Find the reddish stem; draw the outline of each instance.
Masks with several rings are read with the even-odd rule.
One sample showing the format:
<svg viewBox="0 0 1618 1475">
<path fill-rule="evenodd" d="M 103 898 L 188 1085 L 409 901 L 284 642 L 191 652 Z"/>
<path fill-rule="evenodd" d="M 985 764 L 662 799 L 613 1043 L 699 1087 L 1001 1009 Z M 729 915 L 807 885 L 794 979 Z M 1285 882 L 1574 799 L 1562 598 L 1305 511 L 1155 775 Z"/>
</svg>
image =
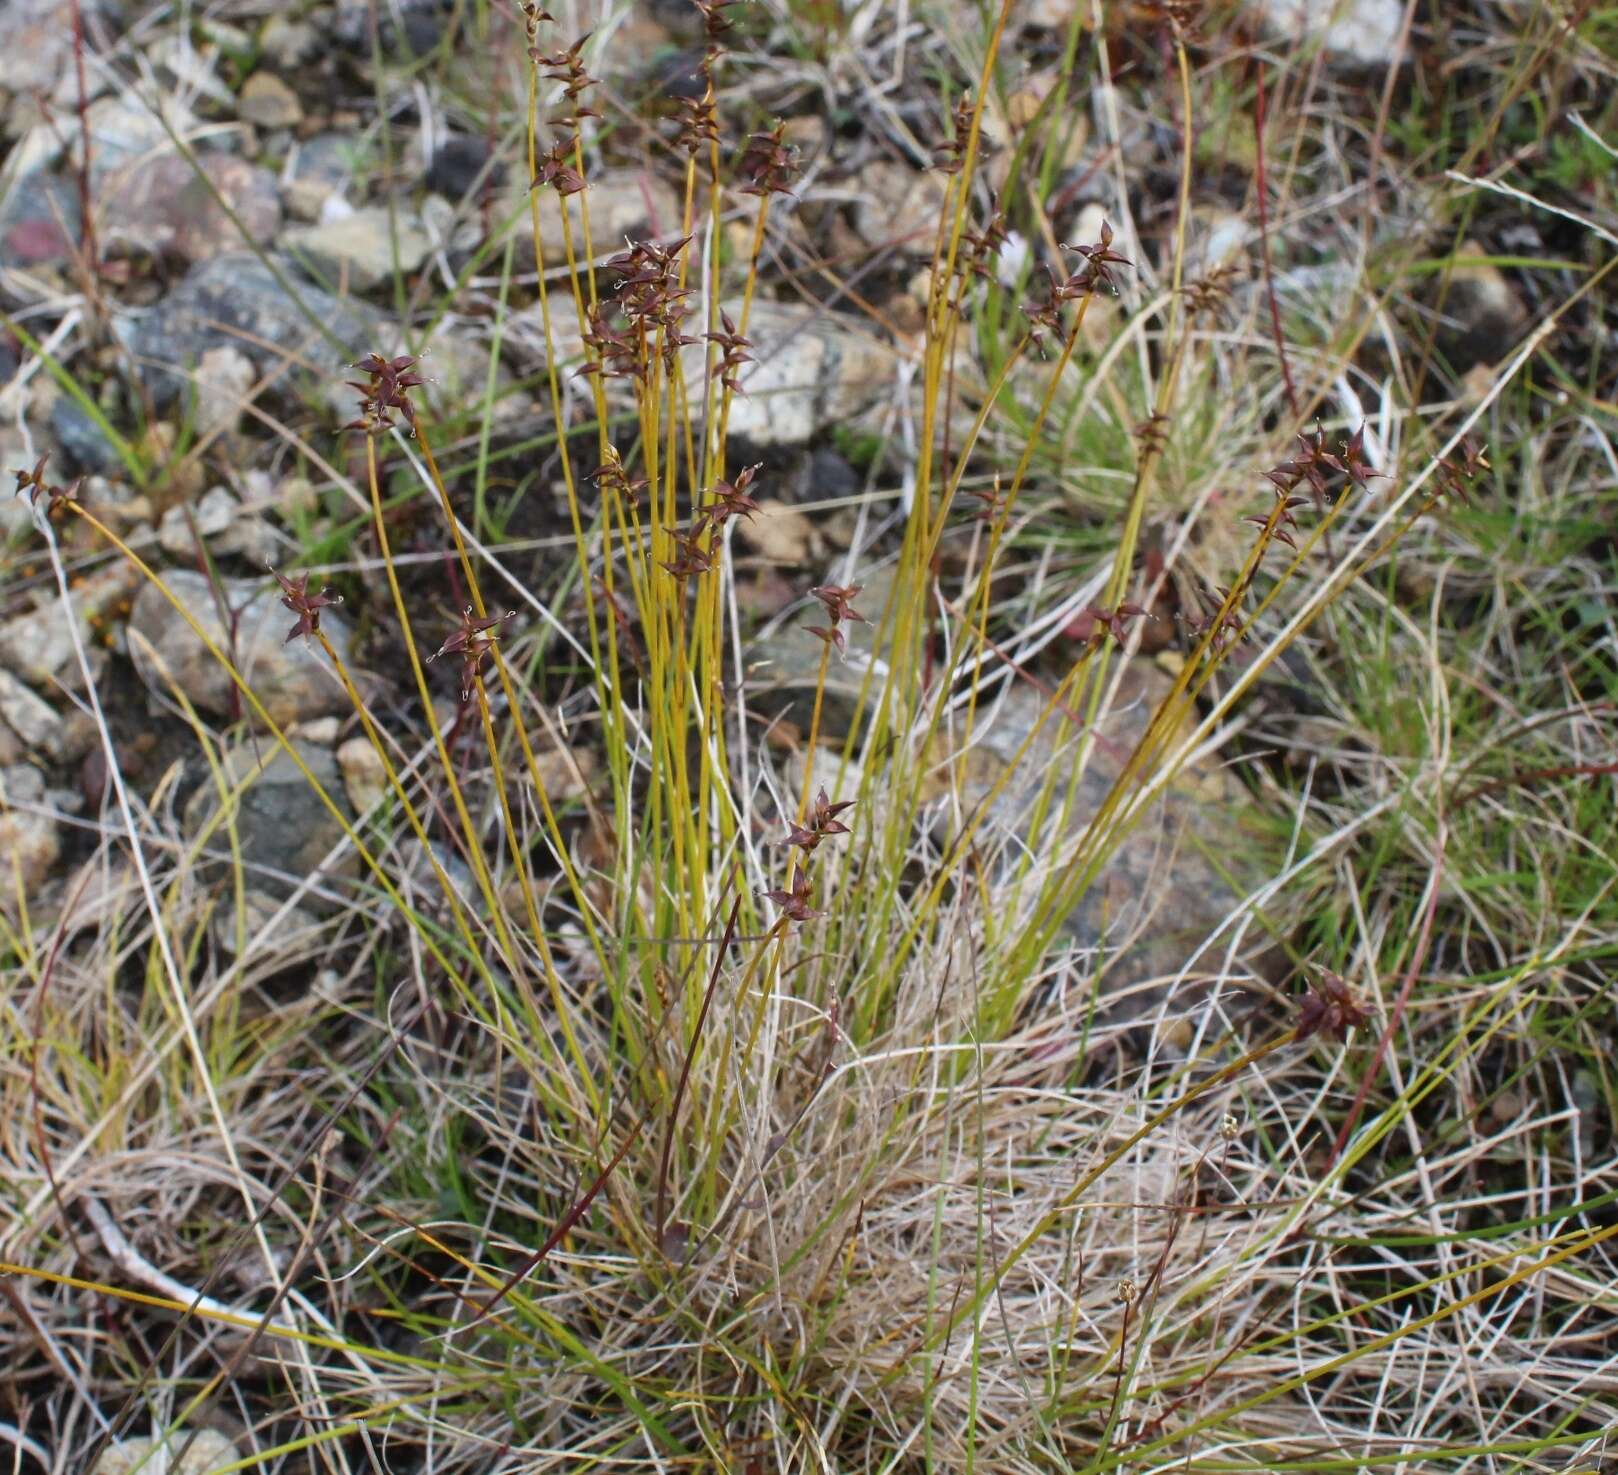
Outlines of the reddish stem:
<svg viewBox="0 0 1618 1475">
<path fill-rule="evenodd" d="M 1255 182 L 1267 303 L 1273 336 L 1277 350 L 1289 409 L 1295 421 L 1299 414 L 1299 404 L 1283 337 L 1274 285 L 1268 223 L 1268 194 L 1265 142 L 1267 104 L 1262 64 L 1255 64 L 1256 90 L 1254 126 L 1256 149 Z"/>
</svg>

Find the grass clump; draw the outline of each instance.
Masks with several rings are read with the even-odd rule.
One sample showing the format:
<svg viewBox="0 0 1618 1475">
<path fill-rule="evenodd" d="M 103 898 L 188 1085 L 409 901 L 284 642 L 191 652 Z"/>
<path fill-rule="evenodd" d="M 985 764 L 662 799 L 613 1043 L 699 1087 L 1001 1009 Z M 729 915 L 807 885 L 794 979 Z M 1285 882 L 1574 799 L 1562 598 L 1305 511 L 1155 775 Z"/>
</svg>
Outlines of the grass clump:
<svg viewBox="0 0 1618 1475">
<path fill-rule="evenodd" d="M 726 0 L 696 0 L 697 83 L 653 126 L 681 213 L 647 239 L 598 240 L 591 195 L 619 117 L 588 39 L 530 3 L 509 18 L 524 66 L 529 263 L 502 262 L 492 334 L 527 312 L 542 343 L 543 434 L 497 448 L 496 401 L 431 407 L 430 355 L 368 353 L 332 480 L 355 504 L 347 569 L 272 568 L 296 643 L 346 698 L 344 751 L 371 776 L 366 805 L 319 778 L 305 746 L 139 544 L 42 462 L 18 477 L 64 598 L 76 549 L 110 550 L 135 567 L 231 677 L 249 740 L 297 765 L 360 879 L 311 878 L 267 918 L 250 912 L 237 769 L 174 684 L 220 803 L 212 833 L 189 845 L 123 776 L 87 651 L 74 647 L 110 782 L 99 848 L 48 922 L 21 885 L 7 917 L 7 1277 L 18 1459 L 72 1465 L 129 1432 L 232 1428 L 246 1468 L 1200 1469 L 1552 1468 L 1606 1430 L 1611 1216 L 1613 831 L 1604 719 L 1618 695 L 1594 492 L 1605 438 L 1577 435 L 1612 377 L 1597 348 L 1573 374 L 1551 334 L 1596 309 L 1609 265 L 1568 264 L 1569 290 L 1479 382 L 1446 358 L 1425 256 L 1330 200 L 1364 162 L 1314 130 L 1318 66 L 1241 68 L 1220 42 L 1221 10 L 1171 3 L 1029 39 L 1011 2 L 938 20 L 927 61 L 950 78 L 899 121 L 930 153 L 942 201 L 907 291 L 911 353 L 890 436 L 843 430 L 897 495 L 864 497 L 848 558 L 792 593 L 814 654 L 790 715 L 758 704 L 775 633 L 756 641 L 738 601 L 744 535 L 772 514 L 772 470 L 730 427 L 758 372 L 755 320 L 809 277 L 835 301 L 866 301 L 832 263 L 793 268 L 803 174 L 787 120 L 758 116 L 742 80 L 763 44 Z M 1233 890 L 1228 916 L 1164 974 L 1074 921 L 1157 825 L 1170 860 L 1140 872 L 1148 929 L 1169 927 L 1177 849 L 1202 849 Z M 1200 191 L 1205 108 L 1256 127 L 1240 225 L 1254 271 L 1223 261 Z M 546 584 L 513 572 L 511 532 L 537 477 L 495 511 L 492 478 L 539 454 L 556 495 Z M 1066 243 L 1076 92 L 1093 84 L 1108 137 L 1094 233 Z M 1221 761 L 1273 844 L 1164 823 Z M 783 44 L 830 77 L 842 13 L 782 6 Z M 396 679 L 381 687 L 321 622 L 346 600 Z M 1006 134 L 1022 44 L 1054 71 L 1022 137 Z M 1377 362 L 1366 345 L 1400 312 L 1433 325 L 1418 361 Z M 1388 93 L 1368 159 L 1401 170 Z M 194 861 L 220 834 L 234 864 L 221 888 Z M 1470 228 L 1461 194 L 1436 191 L 1436 228 Z M 342 900 L 278 941 L 313 888 Z M 1163 138 L 1130 129 L 1154 105 Z"/>
</svg>

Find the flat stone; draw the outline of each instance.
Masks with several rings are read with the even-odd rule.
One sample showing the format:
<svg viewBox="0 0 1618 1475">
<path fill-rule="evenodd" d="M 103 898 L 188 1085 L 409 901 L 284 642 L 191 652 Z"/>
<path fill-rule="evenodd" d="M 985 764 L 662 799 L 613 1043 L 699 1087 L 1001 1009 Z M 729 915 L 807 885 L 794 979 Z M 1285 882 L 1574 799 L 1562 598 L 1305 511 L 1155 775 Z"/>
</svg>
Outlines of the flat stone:
<svg viewBox="0 0 1618 1475">
<path fill-rule="evenodd" d="M 1342 3 L 1331 3 L 1327 0 L 1249 0 L 1250 7 L 1273 34 L 1285 40 L 1320 45 L 1329 64 L 1346 70 L 1374 68 L 1391 64 L 1397 56 L 1404 11 L 1402 0 L 1346 0 Z"/>
<path fill-rule="evenodd" d="M 177 1431 L 164 1442 L 143 1438 L 116 1441 L 101 1452 L 89 1475 L 163 1475 L 204 1475 L 213 1470 L 241 1462 L 242 1456 L 236 1445 L 217 1431 L 204 1429 L 199 1431 Z M 189 1446 L 177 1461 L 173 1454 L 186 1446 L 188 1438 Z"/>
<path fill-rule="evenodd" d="M 238 113 L 245 120 L 264 128 L 291 128 L 303 118 L 302 106 L 295 92 L 280 78 L 269 72 L 255 71 L 244 84 L 238 102 Z"/>
<path fill-rule="evenodd" d="M 59 596 L 52 596 L 38 607 L 0 623 L 0 665 L 35 686 L 47 686 L 55 679 L 75 688 L 79 682 L 72 631 L 66 621 Z M 127 601 L 141 578 L 139 572 L 120 558 L 102 570 L 71 586 L 72 615 L 87 653 L 94 656 L 99 629 L 113 612 Z"/>
<path fill-rule="evenodd" d="M 30 750 L 48 752 L 61 720 L 54 709 L 7 670 L 0 668 L 0 717 Z"/>
<path fill-rule="evenodd" d="M 421 223 L 402 210 L 391 221 L 388 210 L 377 207 L 360 210 L 340 219 L 290 229 L 283 234 L 280 245 L 296 257 L 305 258 L 334 288 L 346 284 L 351 292 L 366 293 L 392 278 L 395 268 L 405 275 L 418 270 L 431 248 L 431 241 Z"/>
<path fill-rule="evenodd" d="M 345 366 L 375 346 L 382 319 L 372 308 L 334 296 L 313 285 L 288 259 L 275 260 L 296 297 L 252 254 L 232 252 L 201 262 L 153 309 L 116 316 L 114 331 L 136 357 L 142 375 L 160 406 L 173 401 L 186 381 L 185 372 L 212 348 L 232 346 L 247 356 L 261 375 L 281 367 L 314 372 L 324 380 L 343 377 Z"/>
<path fill-rule="evenodd" d="M 193 263 L 242 247 L 246 243 L 261 245 L 273 239 L 281 223 L 281 207 L 274 177 L 268 171 L 230 154 L 200 153 L 194 162 L 172 149 L 134 162 L 110 184 L 103 199 L 103 239 L 107 245 L 157 255 L 171 252 Z"/>
<path fill-rule="evenodd" d="M 845 316 L 811 307 L 756 301 L 746 330 L 755 362 L 744 367 L 738 378 L 745 393 L 731 399 L 729 434 L 758 446 L 803 445 L 820 429 L 855 418 L 892 385 L 896 362 L 893 351 Z M 736 319 L 740 303 L 726 304 Z"/>
<path fill-rule="evenodd" d="M 276 901 L 287 900 L 307 877 L 326 884 L 356 874 L 360 862 L 352 847 L 331 871 L 320 871 L 322 859 L 343 837 L 343 828 L 312 787 L 292 756 L 278 745 L 261 739 L 228 752 L 221 765 L 226 784 L 241 795 L 235 807 L 235 823 L 248 885 Z M 328 748 L 294 741 L 294 752 L 348 820 L 352 821 L 337 763 Z M 188 835 L 195 839 L 221 811 L 220 791 L 210 771 L 187 804 L 184 817 Z M 216 852 L 229 849 L 228 833 L 221 823 L 208 843 Z M 299 904 L 318 914 L 329 908 L 329 903 L 306 892 Z M 228 870 L 228 861 L 215 864 Z"/>
<path fill-rule="evenodd" d="M 235 639 L 229 637 L 207 579 L 189 570 L 172 570 L 164 576 L 171 591 L 222 652 L 234 652 L 238 669 L 273 719 L 280 726 L 349 710 L 348 700 L 338 679 L 322 669 L 316 654 L 301 641 L 285 643 L 294 618 L 280 603 L 277 587 L 258 581 L 224 580 L 221 593 L 227 607 L 236 612 Z M 157 586 L 146 585 L 137 596 L 130 621 L 131 653 L 141 677 L 154 692 L 169 697 L 171 678 L 198 708 L 214 717 L 255 716 L 245 700 L 239 701 L 235 683 Z M 346 666 L 350 641 L 349 626 L 337 611 L 327 609 L 320 625 Z M 153 647 L 162 669 L 156 667 L 140 640 Z"/>
<path fill-rule="evenodd" d="M 15 914 L 18 886 L 32 905 L 33 895 L 44 882 L 60 856 L 59 826 L 47 815 L 29 812 L 10 811 L 0 814 L 0 909 Z"/>
</svg>

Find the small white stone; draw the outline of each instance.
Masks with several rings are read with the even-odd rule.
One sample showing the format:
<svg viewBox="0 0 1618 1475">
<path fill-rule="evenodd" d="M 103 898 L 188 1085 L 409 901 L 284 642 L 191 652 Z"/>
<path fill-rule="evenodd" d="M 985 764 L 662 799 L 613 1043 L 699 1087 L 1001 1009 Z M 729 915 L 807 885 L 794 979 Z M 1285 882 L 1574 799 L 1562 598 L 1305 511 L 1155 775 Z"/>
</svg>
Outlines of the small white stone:
<svg viewBox="0 0 1618 1475">
<path fill-rule="evenodd" d="M 365 814 L 389 790 L 384 763 L 369 739 L 363 736 L 356 736 L 343 743 L 336 755 L 348 797 L 356 813 Z"/>
<path fill-rule="evenodd" d="M 59 724 L 59 719 L 54 709 L 4 668 L 0 668 L 0 717 L 29 748 L 42 749 L 46 747 Z"/>
<path fill-rule="evenodd" d="M 193 1434 L 183 1430 L 175 1432 L 160 1444 L 154 1439 L 140 1438 L 115 1442 L 102 1452 L 89 1475 L 130 1475 L 139 1469 L 141 1475 L 201 1475 L 239 1462 L 242 1457 L 236 1445 L 215 1430 L 200 1430 Z M 184 1448 L 184 1453 L 176 1460 L 173 1453 Z"/>
</svg>

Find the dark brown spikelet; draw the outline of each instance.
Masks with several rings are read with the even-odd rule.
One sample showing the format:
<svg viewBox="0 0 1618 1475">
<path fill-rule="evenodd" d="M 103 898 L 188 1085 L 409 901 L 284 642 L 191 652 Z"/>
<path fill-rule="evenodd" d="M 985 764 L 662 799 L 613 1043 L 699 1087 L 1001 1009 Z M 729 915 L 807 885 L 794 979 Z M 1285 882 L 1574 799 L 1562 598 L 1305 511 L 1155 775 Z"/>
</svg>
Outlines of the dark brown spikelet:
<svg viewBox="0 0 1618 1475">
<path fill-rule="evenodd" d="M 790 890 L 767 890 L 760 894 L 779 906 L 786 917 L 795 922 L 802 923 L 825 915 L 825 913 L 810 906 L 811 884 L 807 869 L 800 868 L 794 877 Z"/>
<path fill-rule="evenodd" d="M 964 169 L 975 104 L 969 95 L 958 99 L 953 112 L 951 136 L 935 150 L 935 167 L 945 174 L 955 174 Z"/>
<path fill-rule="evenodd" d="M 377 435 L 395 426 L 394 414 L 401 415 L 413 430 L 416 420 L 415 408 L 410 396 L 412 391 L 426 383 L 414 370 L 417 360 L 406 355 L 385 360 L 379 353 L 372 352 L 350 366 L 368 376 L 365 381 L 348 381 L 349 386 L 361 392 L 359 417 L 342 428 Z"/>
<path fill-rule="evenodd" d="M 311 594 L 308 589 L 309 576 L 307 572 L 291 577 L 282 574 L 271 567 L 271 571 L 283 590 L 280 602 L 298 616 L 283 643 L 289 643 L 300 637 L 312 637 L 319 632 L 321 610 L 342 604 L 342 595 L 329 595 L 324 589 Z"/>
<path fill-rule="evenodd" d="M 785 122 L 778 122 L 771 131 L 754 133 L 748 138 L 737 166 L 737 174 L 744 182 L 739 186 L 742 193 L 764 196 L 774 193 L 791 194 L 790 184 L 796 168 L 792 152 L 784 143 Z"/>
<path fill-rule="evenodd" d="M 47 515 L 53 515 L 66 504 L 77 499 L 82 479 L 77 479 L 63 486 L 49 481 L 44 473 L 51 453 L 47 452 L 39 457 L 32 470 L 19 469 L 15 471 L 16 485 L 14 496 L 27 496 L 31 506 L 37 507 L 42 496 L 47 500 Z"/>
<path fill-rule="evenodd" d="M 465 606 L 459 628 L 448 637 L 438 650 L 427 658 L 429 663 L 441 657 L 459 655 L 461 662 L 461 701 L 466 702 L 470 700 L 477 683 L 483 661 L 494 652 L 498 638 L 495 632 L 498 626 L 515 618 L 515 610 L 479 619 L 475 616 L 472 606 Z"/>
<path fill-rule="evenodd" d="M 1369 1021 L 1369 1014 L 1354 997 L 1345 980 L 1335 973 L 1322 972 L 1305 994 L 1300 1004 L 1294 1038 L 1300 1042 L 1320 1032 L 1342 1044 L 1350 1030 L 1364 1026 Z"/>
</svg>

